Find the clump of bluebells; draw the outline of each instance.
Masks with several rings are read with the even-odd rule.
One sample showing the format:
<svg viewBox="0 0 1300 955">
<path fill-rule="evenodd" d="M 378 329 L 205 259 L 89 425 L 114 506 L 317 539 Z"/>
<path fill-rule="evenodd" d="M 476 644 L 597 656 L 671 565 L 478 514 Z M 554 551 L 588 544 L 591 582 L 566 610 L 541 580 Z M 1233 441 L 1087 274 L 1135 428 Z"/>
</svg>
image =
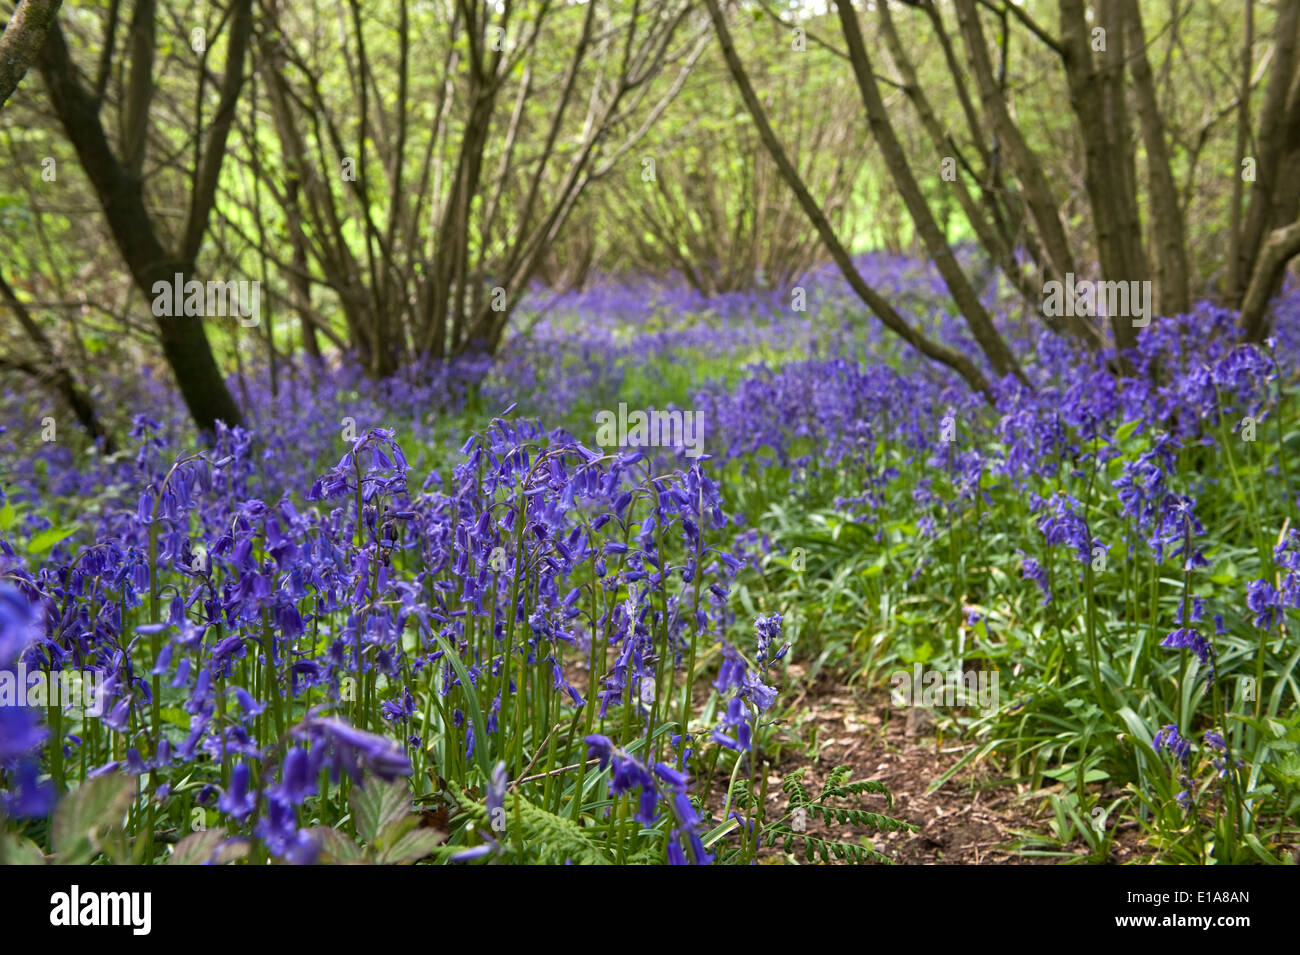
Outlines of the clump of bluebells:
<svg viewBox="0 0 1300 955">
<path fill-rule="evenodd" d="M 0 707 L 0 769 L 10 782 L 9 791 L 2 794 L 3 802 L 0 806 L 5 814 L 19 818 L 40 817 L 49 813 L 54 803 L 54 787 L 50 782 L 41 780 L 40 750 L 48 735 L 35 710 L 6 700 Z M 0 580 L 0 679 L 15 687 L 20 673 L 19 664 L 39 638 L 40 611 L 20 588 Z"/>
<path fill-rule="evenodd" d="M 721 381 L 709 389 L 705 406 L 742 473 L 765 469 L 748 496 L 766 501 L 785 495 L 769 512 L 777 551 L 799 546 L 824 554 L 818 574 L 787 575 L 790 616 L 804 634 L 818 634 L 808 651 L 820 660 L 840 655 L 875 678 L 918 658 L 942 669 L 976 657 L 999 669 L 1011 698 L 984 720 L 956 719 L 1025 767 L 1032 778 L 1070 766 L 1097 766 L 1141 793 L 1130 805 L 1161 791 L 1169 773 L 1151 761 L 1138 742 L 1172 724 L 1181 738 L 1200 740 L 1226 768 L 1224 798 L 1188 809 L 1227 829 L 1219 839 L 1186 844 L 1162 832 L 1158 838 L 1179 861 L 1259 859 L 1248 839 L 1276 824 L 1266 857 L 1286 852 L 1300 784 L 1289 757 L 1297 708 L 1294 610 L 1300 608 L 1300 554 L 1288 443 L 1297 421 L 1291 397 L 1300 350 L 1300 295 L 1292 287 L 1277 302 L 1276 338 L 1260 345 L 1238 343 L 1231 312 L 1208 304 L 1151 323 L 1126 361 L 1133 374 L 1117 375 L 1115 351 L 1088 352 L 1068 338 L 1005 321 L 1025 376 L 997 382 L 989 404 L 971 400 L 952 375 L 932 365 L 875 361 L 868 348 L 754 370 L 737 384 Z M 934 331 L 951 344 L 977 351 L 956 321 L 940 317 Z M 1271 787 L 1245 799 L 1232 766 L 1241 763 Z M 826 603 L 805 600 L 810 584 L 836 597 Z M 979 623 L 962 625 L 961 607 L 978 607 Z"/>
<path fill-rule="evenodd" d="M 993 383 L 989 402 L 940 367 L 905 354 L 884 362 L 881 333 L 854 320 L 851 292 L 822 278 L 816 316 L 792 318 L 768 296 L 711 301 L 709 318 L 663 326 L 663 314 L 704 307 L 681 290 L 597 286 L 561 299 L 532 342 L 507 346 L 500 359 L 422 368 L 376 383 L 345 362 L 286 377 L 276 391 L 253 379 L 250 428 L 218 428 L 209 447 L 190 451 L 173 394 L 147 375 L 122 385 L 142 408 L 123 453 L 77 459 L 67 446 L 22 444 L 40 415 L 17 395 L 0 395 L 0 669 L 100 675 L 102 714 L 0 707 L 0 779 L 6 828 L 38 838 L 54 802 L 83 780 L 125 774 L 136 784 L 131 819 L 144 858 L 161 859 L 200 822 L 261 861 L 309 862 L 339 856 L 330 830 L 359 841 L 351 803 L 397 779 L 415 805 L 448 820 L 432 861 L 727 862 L 738 830 L 754 831 L 732 797 L 754 781 L 776 700 L 774 668 L 798 648 L 860 672 L 875 677 L 900 659 L 998 666 L 1007 700 L 965 730 L 991 738 L 1033 777 L 1068 766 L 1131 784 L 1153 838 L 1178 861 L 1227 860 L 1252 837 L 1270 857 L 1285 843 L 1300 781 L 1288 767 L 1295 712 L 1295 611 L 1300 608 L 1300 541 L 1286 447 L 1300 338 L 1300 294 L 1278 299 L 1275 342 L 1236 345 L 1231 312 L 1208 305 L 1150 323 L 1120 376 L 1114 351 L 1092 352 L 994 309 L 1024 372 Z M 704 351 L 769 357 L 671 398 L 702 410 L 711 460 L 591 449 L 580 409 L 615 404 L 634 376 L 660 381 Z M 877 255 L 861 263 L 874 285 L 926 303 L 943 300 L 934 270 Z M 796 545 L 811 557 L 785 590 L 753 568 Z M 519 398 L 526 404 L 473 433 L 437 427 L 447 413 L 481 425 L 483 403 Z M 952 348 L 978 355 L 961 323 L 936 307 L 931 331 Z M 747 627 L 735 606 L 779 607 Z M 1186 828 L 1219 830 L 1189 849 Z M 72 525 L 63 501 L 88 501 Z"/>
<path fill-rule="evenodd" d="M 1244 764 L 1234 758 L 1228 743 L 1223 735 L 1213 730 L 1205 730 L 1201 736 L 1200 761 L 1194 761 L 1193 743 L 1180 734 L 1177 725 L 1171 723 L 1161 728 L 1153 737 L 1153 749 L 1172 758 L 1173 772 L 1181 788 L 1176 797 L 1177 804 L 1185 812 L 1195 818 L 1197 811 L 1197 803 L 1205 789 L 1198 785 L 1199 768 L 1203 767 L 1212 771 L 1211 783 L 1215 785 L 1229 806 L 1239 797 L 1238 788 L 1240 782 L 1237 773 Z"/>
<path fill-rule="evenodd" d="M 712 729 L 701 724 L 691 688 L 701 650 L 722 639 L 732 621 L 727 593 L 742 561 L 728 551 L 720 490 L 699 461 L 661 473 L 639 451 L 606 454 L 530 420 L 502 416 L 464 442 L 455 467 L 419 476 L 392 429 L 365 430 L 297 497 L 260 498 L 256 444 L 243 429 L 220 429 L 210 451 L 176 454 L 150 418 L 137 421 L 135 467 L 142 485 L 132 505 L 103 513 L 92 544 L 56 546 L 40 567 L 28 568 L 7 545 L 2 570 L 21 584 L 0 586 L 0 666 L 91 670 L 103 679 L 104 718 L 1 707 L 5 812 L 14 817 L 42 816 L 77 780 L 119 773 L 135 777 L 144 858 L 167 855 L 150 834 L 201 822 L 247 844 L 251 858 L 308 864 L 339 851 L 321 832 L 343 825 L 354 792 L 404 779 L 412 800 L 451 808 L 441 859 L 529 861 L 532 847 L 564 821 L 594 833 L 582 842 L 604 861 L 713 862 L 720 842 L 703 845 L 709 814 L 694 779 L 704 765 L 697 741 Z M 735 677 L 749 706 L 770 707 L 774 693 L 750 677 Z M 476 824 L 472 807 L 481 792 L 501 830 Z M 40 743 L 55 737 L 59 759 L 40 759 Z M 760 628 L 764 655 L 779 624 Z"/>
<path fill-rule="evenodd" d="M 713 686 L 726 701 L 726 709 L 719 726 L 713 730 L 713 739 L 726 748 L 746 753 L 752 752 L 758 717 L 772 706 L 777 696 L 775 689 L 761 682 L 763 673 L 785 655 L 789 648 L 788 643 L 773 653 L 772 644 L 781 634 L 781 618 L 779 614 L 757 618 L 757 669 L 753 668 L 739 651 L 729 643 L 723 643 L 723 660 Z"/>
</svg>

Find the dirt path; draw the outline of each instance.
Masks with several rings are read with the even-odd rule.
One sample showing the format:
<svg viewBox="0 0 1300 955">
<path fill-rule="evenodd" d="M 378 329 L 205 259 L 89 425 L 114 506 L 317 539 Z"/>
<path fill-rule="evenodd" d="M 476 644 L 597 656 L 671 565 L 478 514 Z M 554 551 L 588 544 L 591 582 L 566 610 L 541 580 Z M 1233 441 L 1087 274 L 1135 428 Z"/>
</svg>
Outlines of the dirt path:
<svg viewBox="0 0 1300 955">
<path fill-rule="evenodd" d="M 808 687 L 802 664 L 792 664 L 785 693 L 802 685 L 792 710 L 800 716 L 777 730 L 769 750 L 775 754 L 768 780 L 768 820 L 785 816 L 787 798 L 781 787 L 785 775 L 804 766 L 806 786 L 819 793 L 828 774 L 840 764 L 852 767 L 851 779 L 882 781 L 894 796 L 892 808 L 883 796 L 868 796 L 851 805 L 911 822 L 917 830 L 880 833 L 843 827 L 828 830 L 819 817 L 808 817 L 806 830 L 812 835 L 857 844 L 866 836 L 873 848 L 901 864 L 1059 864 L 1069 857 L 1027 855 L 1014 845 L 1028 835 L 1048 835 L 1052 820 L 1051 793 L 1064 791 L 1060 785 L 1032 792 L 1007 780 L 992 760 L 963 768 L 932 794 L 928 787 L 977 745 L 937 733 L 927 720 L 910 720 L 891 706 L 888 691 L 850 688 L 828 679 Z M 1136 822 L 1121 823 L 1108 862 L 1133 863 L 1152 856 L 1139 842 Z M 715 774 L 708 804 L 719 815 L 728 783 L 726 773 Z M 786 859 L 782 844 L 760 850 L 759 863 L 778 864 Z M 1077 838 L 1071 846 L 1049 845 L 1050 850 L 1086 858 L 1089 848 Z M 585 695 L 588 681 L 584 664 L 565 674 Z M 710 688 L 706 680 L 696 684 L 697 711 L 705 705 Z M 802 846 L 795 845 L 795 860 L 803 862 Z"/>
<path fill-rule="evenodd" d="M 912 725 L 891 708 L 887 692 L 855 691 L 836 686 L 811 694 L 804 701 L 808 716 L 781 736 L 817 742 L 817 755 L 811 758 L 806 745 L 782 747 L 769 778 L 769 819 L 783 814 L 786 796 L 780 789 L 783 776 L 793 770 L 807 766 L 806 783 L 817 793 L 829 772 L 842 763 L 853 767 L 853 780 L 870 779 L 887 784 L 895 799 L 891 810 L 883 796 L 867 796 L 858 806 L 915 823 L 917 831 L 882 834 L 854 831 L 849 827 L 826 827 L 819 817 L 808 819 L 808 833 L 855 843 L 865 834 L 875 849 L 904 864 L 1054 864 L 1064 859 L 1022 855 L 1012 846 L 1025 833 L 1049 833 L 1052 811 L 1047 791 L 1027 792 L 997 776 L 994 764 L 963 768 L 934 793 L 926 793 L 931 784 L 975 746 L 935 734 L 933 727 Z M 1114 863 L 1133 862 L 1142 855 L 1133 832 L 1119 833 L 1110 861 Z M 763 863 L 779 863 L 784 857 L 780 844 L 759 854 Z M 1081 840 L 1063 850 L 1085 857 L 1088 852 Z M 802 862 L 802 850 L 796 845 L 796 854 Z"/>
</svg>

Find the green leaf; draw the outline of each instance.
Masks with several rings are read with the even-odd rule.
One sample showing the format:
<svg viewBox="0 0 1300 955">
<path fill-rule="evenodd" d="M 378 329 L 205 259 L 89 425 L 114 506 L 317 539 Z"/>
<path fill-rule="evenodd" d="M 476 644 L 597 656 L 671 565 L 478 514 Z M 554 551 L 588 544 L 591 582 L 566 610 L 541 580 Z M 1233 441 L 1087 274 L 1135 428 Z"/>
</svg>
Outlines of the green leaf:
<svg viewBox="0 0 1300 955">
<path fill-rule="evenodd" d="M 1143 743 L 1149 748 L 1153 746 L 1150 730 L 1146 723 L 1129 707 L 1121 707 L 1116 712 L 1124 722 L 1133 736 Z"/>
<path fill-rule="evenodd" d="M 17 517 L 17 512 L 13 507 L 11 502 L 6 501 L 3 507 L 0 507 L 0 532 L 7 531 L 14 523 Z"/>
<path fill-rule="evenodd" d="M 720 824 L 706 834 L 702 839 L 703 843 L 706 848 L 710 848 L 731 832 L 739 827 L 740 824 L 735 820 L 729 819 Z"/>
<path fill-rule="evenodd" d="M 182 729 L 188 730 L 190 726 L 190 718 L 186 711 L 179 707 L 164 707 L 159 713 L 165 721 Z"/>
<path fill-rule="evenodd" d="M 32 841 L 15 833 L 0 833 L 0 865 L 6 866 L 17 865 L 41 865 L 45 864 L 45 858 L 39 847 Z"/>
<path fill-rule="evenodd" d="M 1076 766 L 1072 764 L 1065 767 L 1043 770 L 1042 775 L 1049 778 L 1057 780 L 1074 779 L 1077 773 Z M 1088 769 L 1084 775 L 1084 783 L 1091 783 L 1098 782 L 1110 778 L 1110 774 L 1100 769 Z"/>
<path fill-rule="evenodd" d="M 315 827 L 308 830 L 309 834 L 316 838 L 321 848 L 322 861 L 340 864 L 347 864 L 359 862 L 363 859 L 363 850 L 344 835 L 335 829 L 328 827 Z"/>
<path fill-rule="evenodd" d="M 1113 443 L 1116 446 L 1122 445 L 1134 432 L 1140 424 L 1141 420 L 1133 420 L 1122 425 L 1116 430 Z"/>
<path fill-rule="evenodd" d="M 475 731 L 476 741 L 481 739 L 482 745 L 474 746 L 476 759 L 485 782 L 491 778 L 491 770 L 488 753 L 490 737 L 486 734 L 480 735 L 478 727 L 487 726 L 475 686 L 464 665 L 457 650 L 440 634 L 435 634 L 436 639 L 446 655 L 445 659 L 452 666 L 461 682 L 461 688 L 467 700 Z"/>
<path fill-rule="evenodd" d="M 193 833 L 178 842 L 166 861 L 167 865 L 202 865 L 209 861 L 226 835 L 225 830 L 213 829 Z"/>
<path fill-rule="evenodd" d="M 100 851 L 107 836 L 121 828 L 124 815 L 133 800 L 136 782 L 132 777 L 117 774 L 103 776 L 88 780 L 64 797 L 55 814 L 52 829 L 54 853 L 59 864 L 69 865 L 86 864 Z"/>
<path fill-rule="evenodd" d="M 384 828 L 390 823 L 406 815 L 411 806 L 405 783 L 401 782 L 385 783 L 373 779 L 364 787 L 358 787 L 353 790 L 349 800 L 352 810 L 354 823 L 358 835 L 366 844 L 374 843 Z"/>
<path fill-rule="evenodd" d="M 1248 846 L 1262 862 L 1266 864 L 1275 865 L 1283 864 L 1281 860 L 1273 853 L 1268 850 L 1254 833 L 1244 833 L 1244 840 Z"/>
<path fill-rule="evenodd" d="M 382 864 L 405 864 L 412 863 L 431 854 L 435 848 L 441 844 L 445 837 L 443 833 L 431 828 L 421 828 L 406 833 L 389 849 L 382 853 L 379 860 Z"/>
<path fill-rule="evenodd" d="M 372 843 L 373 848 L 382 851 L 394 845 L 408 832 L 417 825 L 418 820 L 414 813 L 404 813 L 403 815 L 391 821 L 384 826 L 376 839 Z"/>
<path fill-rule="evenodd" d="M 64 528 L 50 528 L 35 535 L 29 540 L 27 547 L 29 555 L 43 554 L 65 539 L 71 536 L 76 530 L 76 525 Z"/>
</svg>

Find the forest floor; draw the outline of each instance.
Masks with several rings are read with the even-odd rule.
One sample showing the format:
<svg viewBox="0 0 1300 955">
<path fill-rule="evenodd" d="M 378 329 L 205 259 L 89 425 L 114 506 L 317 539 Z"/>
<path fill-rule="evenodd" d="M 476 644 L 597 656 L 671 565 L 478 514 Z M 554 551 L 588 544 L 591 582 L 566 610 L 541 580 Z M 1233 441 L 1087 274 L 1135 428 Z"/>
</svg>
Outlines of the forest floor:
<svg viewBox="0 0 1300 955">
<path fill-rule="evenodd" d="M 1064 847 L 1050 837 L 1053 814 L 1051 795 L 1065 793 L 1061 783 L 1034 790 L 1010 780 L 993 758 L 972 761 L 931 793 L 931 785 L 980 744 L 938 732 L 925 711 L 914 708 L 905 716 L 892 704 L 888 690 L 853 687 L 826 676 L 809 681 L 803 664 L 790 664 L 787 674 L 798 694 L 788 711 L 798 714 L 796 720 L 774 734 L 775 756 L 769 768 L 766 818 L 770 821 L 785 817 L 788 798 L 781 787 L 786 774 L 805 768 L 804 784 L 813 795 L 820 793 L 827 775 L 842 764 L 851 767 L 850 781 L 872 780 L 885 784 L 893 799 L 869 794 L 842 805 L 898 818 L 917 828 L 884 833 L 844 826 L 827 826 L 819 815 L 807 814 L 806 830 L 813 837 L 867 845 L 899 864 L 1054 864 L 1085 860 L 1090 852 L 1081 838 Z M 1108 864 L 1141 863 L 1154 858 L 1154 852 L 1141 841 L 1138 823 L 1128 820 L 1117 825 Z M 803 845 L 796 842 L 789 857 L 780 843 L 759 848 L 758 863 L 805 862 Z M 726 773 L 718 769 L 712 782 L 708 805 L 719 817 L 729 780 Z M 580 664 L 565 673 L 572 684 L 586 695 L 588 682 L 585 664 Z M 709 681 L 700 681 L 695 688 L 697 707 L 703 707 L 709 692 Z M 1018 849 L 1016 843 L 1035 841 L 1029 852 Z M 831 855 L 830 864 L 844 864 Z M 1118 793 L 1105 793 L 1106 802 Z"/>
<path fill-rule="evenodd" d="M 1034 835 L 1050 839 L 1053 813 L 1050 794 L 1064 792 L 1059 784 L 1034 791 L 1010 781 L 990 758 L 964 767 L 931 793 L 930 786 L 978 744 L 939 734 L 925 721 L 900 718 L 886 691 L 848 688 L 829 682 L 812 685 L 802 703 L 805 714 L 799 736 L 816 740 L 816 756 L 809 755 L 809 747 L 784 747 L 768 775 L 768 819 L 779 818 L 785 811 L 786 797 L 780 786 L 786 773 L 805 767 L 804 782 L 813 794 L 819 793 L 826 776 L 838 765 L 852 766 L 851 780 L 874 780 L 886 784 L 894 799 L 891 807 L 884 796 L 866 796 L 851 805 L 911 822 L 917 830 L 876 833 L 824 824 L 820 816 L 807 816 L 808 834 L 858 844 L 865 835 L 872 848 L 903 864 L 1054 864 L 1088 857 L 1088 849 L 1079 838 L 1070 845 L 1048 845 L 1053 855 L 1025 855 L 1014 844 Z M 1108 863 L 1139 863 L 1152 852 L 1141 843 L 1137 823 L 1126 822 L 1117 829 Z M 760 849 L 759 862 L 776 865 L 786 857 L 779 842 L 775 847 Z M 793 855 L 803 862 L 803 847 L 796 842 Z"/>
</svg>

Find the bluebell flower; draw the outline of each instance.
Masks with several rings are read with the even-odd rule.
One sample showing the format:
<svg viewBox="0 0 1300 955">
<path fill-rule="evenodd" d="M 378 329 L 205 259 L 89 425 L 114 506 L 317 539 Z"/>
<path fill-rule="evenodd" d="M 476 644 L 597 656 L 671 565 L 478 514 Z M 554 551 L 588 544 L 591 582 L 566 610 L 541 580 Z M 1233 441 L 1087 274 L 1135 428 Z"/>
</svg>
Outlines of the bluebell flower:
<svg viewBox="0 0 1300 955">
<path fill-rule="evenodd" d="M 761 669 L 766 669 L 783 658 L 790 648 L 788 643 L 781 647 L 775 654 L 771 656 L 771 647 L 773 642 L 780 638 L 782 630 L 782 614 L 771 614 L 766 616 L 759 616 L 755 623 L 757 635 L 757 648 L 756 661 Z"/>
<path fill-rule="evenodd" d="M 1052 601 L 1052 595 L 1048 581 L 1047 573 L 1036 559 L 1024 556 L 1022 551 L 1022 558 L 1020 569 L 1022 579 L 1032 580 L 1039 588 L 1043 595 L 1042 605 L 1047 606 Z"/>
<path fill-rule="evenodd" d="M 250 778 L 250 769 L 247 763 L 241 761 L 232 768 L 229 785 L 218 801 L 218 807 L 224 812 L 241 822 L 250 815 L 256 806 L 258 797 L 256 792 L 249 792 Z"/>
<path fill-rule="evenodd" d="M 1202 664 L 1208 668 L 1206 678 L 1208 683 L 1212 683 L 1215 678 L 1215 655 L 1212 645 L 1202 635 L 1199 630 L 1190 628 L 1178 628 L 1168 634 L 1166 638 L 1161 642 L 1161 646 L 1174 649 L 1184 649 L 1191 650 L 1197 657 Z"/>
<path fill-rule="evenodd" d="M 11 793 L 3 794 L 1 804 L 7 814 L 18 819 L 47 817 L 53 810 L 57 800 L 57 791 L 52 780 L 41 780 L 38 761 L 30 757 L 19 760 L 13 772 Z"/>
<path fill-rule="evenodd" d="M 312 865 L 319 855 L 320 845 L 316 837 L 306 829 L 297 829 L 294 810 L 290 804 L 279 798 L 267 799 L 267 810 L 259 819 L 253 831 L 263 840 L 271 854 L 294 865 Z"/>
<path fill-rule="evenodd" d="M 486 843 L 454 853 L 448 861 L 455 863 L 471 862 L 488 856 L 500 851 L 498 846 L 492 843 Z"/>
<path fill-rule="evenodd" d="M 45 741 L 49 734 L 39 723 L 35 709 L 31 708 L 6 705 L 0 705 L 0 761 L 14 760 L 38 749 Z"/>
<path fill-rule="evenodd" d="M 1247 607 L 1255 613 L 1254 625 L 1261 629 L 1268 629 L 1276 625 L 1281 618 L 1282 611 L 1280 593 L 1265 579 L 1257 579 L 1250 582 L 1247 587 Z"/>
<path fill-rule="evenodd" d="M 489 818 L 493 817 L 494 813 L 504 807 L 504 802 L 509 780 L 504 761 L 499 761 L 494 767 L 487 787 L 486 802 Z"/>
<path fill-rule="evenodd" d="M 308 751 L 299 746 L 292 746 L 288 750 L 282 763 L 280 773 L 281 780 L 275 794 L 291 805 L 299 806 L 310 796 L 317 792 L 317 780 Z"/>
<path fill-rule="evenodd" d="M 1097 544 L 1090 535 L 1087 522 L 1075 512 L 1083 507 L 1078 501 L 1064 494 L 1060 494 L 1051 498 L 1047 504 L 1048 512 L 1039 519 L 1038 527 L 1044 535 L 1049 546 L 1068 545 L 1074 550 L 1077 558 L 1080 562 L 1087 563 L 1091 560 L 1092 550 Z"/>
<path fill-rule="evenodd" d="M 1191 750 L 1190 743 L 1180 736 L 1176 724 L 1168 724 L 1155 734 L 1153 746 L 1156 752 L 1167 750 L 1186 767 L 1189 763 Z"/>
<path fill-rule="evenodd" d="M 39 615 L 36 608 L 17 588 L 6 582 L 0 581 L 0 667 L 6 667 L 16 662 L 24 651 L 39 638 Z"/>
<path fill-rule="evenodd" d="M 337 782 L 345 772 L 356 784 L 362 784 L 363 773 L 370 773 L 388 781 L 411 773 L 410 761 L 402 747 L 392 740 L 360 730 L 337 718 L 311 715 L 291 731 L 293 737 L 309 742 L 313 765 L 329 768 L 332 780 Z"/>
<path fill-rule="evenodd" d="M 639 796 L 634 818 L 647 827 L 654 826 L 658 793 L 654 777 L 641 763 L 614 745 L 608 737 L 594 734 L 585 738 L 588 748 L 588 758 L 599 757 L 601 769 L 612 768 L 609 790 L 611 795 L 622 795 L 637 792 Z"/>
</svg>

